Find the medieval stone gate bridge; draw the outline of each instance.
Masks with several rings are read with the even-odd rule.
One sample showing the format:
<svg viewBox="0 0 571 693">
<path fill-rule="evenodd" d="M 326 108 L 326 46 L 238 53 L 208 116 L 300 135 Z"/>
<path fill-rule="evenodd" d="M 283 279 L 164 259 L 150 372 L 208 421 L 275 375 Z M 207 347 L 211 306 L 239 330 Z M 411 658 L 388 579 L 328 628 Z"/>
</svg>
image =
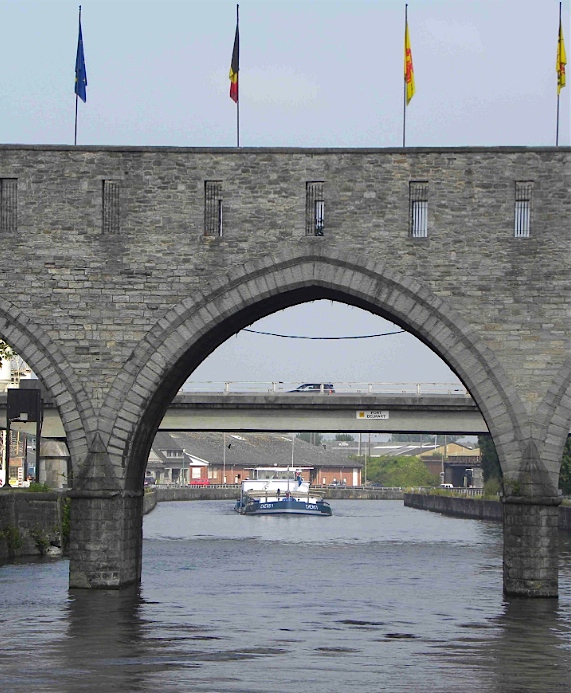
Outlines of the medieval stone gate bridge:
<svg viewBox="0 0 571 693">
<path fill-rule="evenodd" d="M 571 423 L 571 150 L 567 148 L 357 149 L 220 149 L 15 146 L 0 146 L 0 235 L 4 257 L 0 270 L 0 335 L 29 363 L 58 405 L 74 466 L 70 586 L 118 588 L 141 578 L 143 476 L 150 445 L 168 403 L 194 368 L 228 337 L 264 315 L 305 301 L 326 298 L 351 304 L 393 320 L 427 344 L 456 372 L 477 402 L 496 444 L 504 476 L 504 588 L 508 593 L 535 596 L 557 595 L 557 485 L 562 451 Z"/>
</svg>

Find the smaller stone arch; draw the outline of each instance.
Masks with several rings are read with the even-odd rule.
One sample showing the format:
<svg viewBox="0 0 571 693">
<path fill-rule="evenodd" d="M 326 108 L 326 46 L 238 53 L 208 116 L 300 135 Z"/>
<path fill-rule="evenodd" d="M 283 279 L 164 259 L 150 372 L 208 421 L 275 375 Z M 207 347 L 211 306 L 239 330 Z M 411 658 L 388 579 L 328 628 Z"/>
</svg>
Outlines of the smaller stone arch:
<svg viewBox="0 0 571 693">
<path fill-rule="evenodd" d="M 73 376 L 73 369 L 57 345 L 41 327 L 30 319 L 27 315 L 4 298 L 0 298 L 0 334 L 16 353 L 20 355 L 36 374 L 57 407 L 66 433 L 68 447 L 74 460 L 85 460 L 89 446 L 89 437 L 93 435 L 93 424 L 96 418 L 88 396 L 81 384 Z"/>
<path fill-rule="evenodd" d="M 560 368 L 549 388 L 544 398 L 538 407 L 534 417 L 532 434 L 534 438 L 543 441 L 539 452 L 540 458 L 547 463 L 553 487 L 557 488 L 564 445 L 571 430 L 571 356 Z"/>
</svg>

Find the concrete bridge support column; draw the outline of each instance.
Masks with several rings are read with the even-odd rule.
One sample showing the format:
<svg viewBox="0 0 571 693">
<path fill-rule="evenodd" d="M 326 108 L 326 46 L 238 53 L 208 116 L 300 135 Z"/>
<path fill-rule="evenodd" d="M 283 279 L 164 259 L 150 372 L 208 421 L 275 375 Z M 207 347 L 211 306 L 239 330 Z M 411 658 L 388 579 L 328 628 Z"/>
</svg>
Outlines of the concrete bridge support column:
<svg viewBox="0 0 571 693">
<path fill-rule="evenodd" d="M 107 491 L 70 491 L 68 495 L 71 499 L 70 564 L 69 588 L 100 589 L 119 589 L 132 583 L 139 582 L 141 577 L 142 545 L 143 492 Z"/>
<path fill-rule="evenodd" d="M 558 523 L 560 498 L 531 499 L 512 497 L 504 497 L 503 516 L 504 541 L 503 580 L 504 591 L 505 595 L 533 597 L 558 597 Z"/>
</svg>

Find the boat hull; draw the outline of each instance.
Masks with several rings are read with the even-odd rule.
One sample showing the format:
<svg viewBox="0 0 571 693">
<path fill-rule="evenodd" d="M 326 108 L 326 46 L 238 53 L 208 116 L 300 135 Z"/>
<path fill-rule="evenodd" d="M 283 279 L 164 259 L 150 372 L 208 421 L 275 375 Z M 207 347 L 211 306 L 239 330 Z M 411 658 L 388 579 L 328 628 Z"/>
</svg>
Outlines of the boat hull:
<svg viewBox="0 0 571 693">
<path fill-rule="evenodd" d="M 266 500 L 262 501 L 252 500 L 238 500 L 234 509 L 241 514 L 248 515 L 310 515 L 329 516 L 333 514 L 330 505 L 326 502 L 322 500 L 310 501 L 290 499 L 288 500 Z"/>
</svg>

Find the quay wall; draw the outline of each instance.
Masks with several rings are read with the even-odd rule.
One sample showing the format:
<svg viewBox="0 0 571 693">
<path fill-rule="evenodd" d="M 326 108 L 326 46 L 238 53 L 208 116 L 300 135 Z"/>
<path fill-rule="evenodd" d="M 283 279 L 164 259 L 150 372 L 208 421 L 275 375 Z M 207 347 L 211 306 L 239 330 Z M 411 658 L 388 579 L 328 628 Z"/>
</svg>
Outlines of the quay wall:
<svg viewBox="0 0 571 693">
<path fill-rule="evenodd" d="M 159 487 L 154 488 L 152 493 L 156 495 L 156 502 L 203 500 L 237 500 L 240 494 L 240 486 L 216 486 L 195 488 L 191 487 Z M 404 492 L 400 489 L 326 488 L 312 487 L 312 490 L 329 500 L 342 499 L 369 500 L 402 500 Z M 152 510 L 153 505 L 147 512 Z"/>
<path fill-rule="evenodd" d="M 17 490 L 0 489 L 0 560 L 6 560 L 14 557 L 25 556 L 38 556 L 62 548 L 63 530 L 63 506 L 65 498 L 65 494 L 61 492 L 36 493 Z"/>
<path fill-rule="evenodd" d="M 143 499 L 143 515 L 150 513 L 156 506 L 158 501 L 157 497 L 158 495 L 157 490 L 153 489 L 145 492 Z"/>
<path fill-rule="evenodd" d="M 463 518 L 487 520 L 501 522 L 503 518 L 503 505 L 500 501 L 475 498 L 465 498 L 441 495 L 404 493 L 404 506 L 440 513 Z M 571 532 L 571 507 L 565 506 L 559 506 L 559 531 Z"/>
</svg>

